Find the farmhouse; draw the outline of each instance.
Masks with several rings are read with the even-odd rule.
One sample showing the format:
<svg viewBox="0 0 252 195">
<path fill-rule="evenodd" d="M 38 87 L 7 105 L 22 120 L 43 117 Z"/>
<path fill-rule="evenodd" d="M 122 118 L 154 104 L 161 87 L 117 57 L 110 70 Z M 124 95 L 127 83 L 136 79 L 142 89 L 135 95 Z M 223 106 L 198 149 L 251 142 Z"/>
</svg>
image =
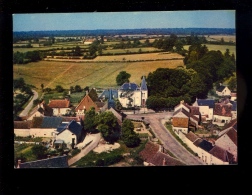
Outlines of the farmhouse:
<svg viewBox="0 0 252 195">
<path fill-rule="evenodd" d="M 53 116 L 53 109 L 46 104 L 44 100 L 43 100 L 36 106 L 38 107 L 35 107 L 27 117 L 27 120 L 32 120 L 34 116 L 35 117 L 49 116 Z"/>
<path fill-rule="evenodd" d="M 219 134 L 220 137 L 215 141 L 215 144 L 220 147 L 223 148 L 229 152 L 233 155 L 234 155 L 234 161 L 237 162 L 237 119 L 234 119 L 224 126 L 222 131 Z"/>
<path fill-rule="evenodd" d="M 163 153 L 162 148 L 161 146 L 152 142 L 148 141 L 145 146 L 145 148 L 138 154 L 143 158 L 144 162 L 144 165 L 147 166 L 179 166 L 186 165 L 180 161 L 179 160 L 172 157 L 167 154 Z"/>
<path fill-rule="evenodd" d="M 229 123 L 232 118 L 232 113 L 231 113 L 233 105 L 230 103 L 227 104 L 223 103 L 215 103 L 213 119 L 213 124 L 217 124 L 219 126 L 223 126 L 227 123 Z"/>
<path fill-rule="evenodd" d="M 53 115 L 56 116 L 60 116 L 66 114 L 70 107 L 70 101 L 67 99 L 55 99 L 53 100 L 49 100 L 49 102 L 48 106 L 52 108 L 53 110 Z"/>
<path fill-rule="evenodd" d="M 60 124 L 57 128 L 57 131 L 55 140 L 57 141 L 58 140 L 62 141 L 66 144 L 68 148 L 74 148 L 74 146 L 78 144 L 81 140 L 82 136 L 82 126 L 79 124 L 74 120 L 72 120 L 72 121 L 68 123 L 64 123 Z"/>
<path fill-rule="evenodd" d="M 146 83 L 144 75 L 142 79 L 141 85 L 140 88 L 137 84 L 133 83 L 125 83 L 119 88 L 118 93 L 118 98 L 122 106 L 126 108 L 131 107 L 136 107 L 134 106 L 141 107 L 145 107 L 146 105 L 146 101 L 148 97 L 148 89 Z"/>
<path fill-rule="evenodd" d="M 196 97 L 196 101 L 191 105 L 194 106 L 199 107 L 199 111 L 201 116 L 201 120 L 202 122 L 212 120 L 213 118 L 213 111 L 215 103 L 215 101 L 211 99 L 197 99 Z"/>
<path fill-rule="evenodd" d="M 98 97 L 96 92 L 95 89 L 92 88 L 89 93 L 88 91 L 86 94 L 86 95 L 76 107 L 75 110 L 77 116 L 83 117 L 85 114 L 85 112 L 90 110 L 92 106 L 93 107 L 94 107 L 96 112 L 105 111 L 107 105 L 105 103 L 98 100 Z"/>
<path fill-rule="evenodd" d="M 228 87 L 221 85 L 216 89 L 216 94 L 219 96 L 231 96 L 231 92 Z"/>
</svg>

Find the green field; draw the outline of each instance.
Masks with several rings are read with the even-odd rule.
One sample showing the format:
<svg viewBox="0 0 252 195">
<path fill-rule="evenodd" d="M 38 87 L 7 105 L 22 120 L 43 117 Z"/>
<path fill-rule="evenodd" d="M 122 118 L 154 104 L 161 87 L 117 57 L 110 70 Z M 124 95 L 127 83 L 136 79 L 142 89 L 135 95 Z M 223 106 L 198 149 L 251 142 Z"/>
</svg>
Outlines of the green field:
<svg viewBox="0 0 252 195">
<path fill-rule="evenodd" d="M 219 45 L 209 44 L 205 44 L 209 51 L 213 50 L 217 50 L 215 51 L 219 50 L 224 54 L 227 48 L 228 50 L 229 48 L 230 54 L 234 54 L 236 58 L 236 46 L 228 45 Z M 185 44 L 184 49 L 188 50 L 190 45 L 186 45 Z"/>
<path fill-rule="evenodd" d="M 145 47 L 141 48 L 135 48 L 121 49 L 109 49 L 101 51 L 103 52 L 103 54 L 111 53 L 109 54 L 124 53 L 135 52 L 139 52 L 139 49 L 141 49 L 142 52 L 150 52 L 155 51 L 159 51 L 161 50 L 153 47 Z"/>
<path fill-rule="evenodd" d="M 120 71 L 125 71 L 131 74 L 130 81 L 135 83 L 140 84 L 141 80 L 141 76 L 145 75 L 146 76 L 150 73 L 161 67 L 164 68 L 175 68 L 179 66 L 183 66 L 183 59 L 179 60 L 168 60 L 158 61 L 136 62 L 115 62 L 107 63 L 95 62 L 85 63 L 65 62 L 45 61 L 35 62 L 24 65 L 13 65 L 13 75 L 14 79 L 18 78 L 23 77 L 27 84 L 31 84 L 35 86 L 40 90 L 42 82 L 44 84 L 44 88 L 49 87 L 53 89 L 57 85 L 61 85 L 63 88 L 68 89 L 72 86 L 79 85 L 83 88 L 87 86 L 92 87 L 99 87 L 103 88 L 112 87 L 116 87 L 116 77 Z"/>
</svg>

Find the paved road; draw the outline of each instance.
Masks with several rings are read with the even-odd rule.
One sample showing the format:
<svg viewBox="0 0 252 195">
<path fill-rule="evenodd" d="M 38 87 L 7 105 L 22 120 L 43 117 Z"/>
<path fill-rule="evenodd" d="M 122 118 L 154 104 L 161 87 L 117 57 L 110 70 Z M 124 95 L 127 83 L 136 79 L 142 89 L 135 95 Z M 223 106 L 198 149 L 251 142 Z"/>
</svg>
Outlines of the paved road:
<svg viewBox="0 0 252 195">
<path fill-rule="evenodd" d="M 26 107 L 19 115 L 20 117 L 25 116 L 27 116 L 29 112 L 33 105 L 33 100 L 37 99 L 38 97 L 38 93 L 34 90 L 31 91 L 34 93 L 33 97 Z"/>
<path fill-rule="evenodd" d="M 85 144 L 91 142 L 89 141 L 93 141 L 86 147 L 87 148 L 81 149 L 81 152 L 75 156 L 68 160 L 68 165 L 70 166 L 79 160 L 87 154 L 92 150 L 98 145 L 101 138 L 101 134 L 99 133 L 95 133 L 97 134 L 91 134 L 86 136 L 84 140 L 80 145 L 84 146 Z"/>
<path fill-rule="evenodd" d="M 179 159 L 183 162 L 188 165 L 203 165 L 203 161 L 202 163 L 198 158 L 194 156 L 183 147 L 170 133 L 165 127 L 164 124 L 167 119 L 172 116 L 173 112 L 165 112 L 163 113 L 147 114 L 143 114 L 127 115 L 126 119 L 127 118 L 132 119 L 141 119 L 141 117 L 144 117 L 144 120 L 150 124 L 150 126 L 158 139 L 163 143 L 164 148 L 169 150 L 170 151 Z"/>
</svg>

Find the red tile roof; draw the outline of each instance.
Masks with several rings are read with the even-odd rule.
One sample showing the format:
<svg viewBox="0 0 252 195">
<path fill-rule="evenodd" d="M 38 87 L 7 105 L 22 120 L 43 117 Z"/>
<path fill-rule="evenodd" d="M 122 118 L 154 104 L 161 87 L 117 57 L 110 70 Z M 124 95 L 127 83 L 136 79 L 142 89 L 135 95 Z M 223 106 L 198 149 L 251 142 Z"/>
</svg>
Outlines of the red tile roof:
<svg viewBox="0 0 252 195">
<path fill-rule="evenodd" d="M 69 108 L 70 104 L 70 101 L 66 99 L 62 100 L 64 99 L 59 99 L 57 100 L 51 100 L 48 105 L 49 107 L 54 108 Z"/>
<path fill-rule="evenodd" d="M 175 127 L 180 127 L 187 128 L 189 123 L 189 119 L 187 118 L 180 118 L 174 117 L 172 120 L 172 125 Z"/>
<path fill-rule="evenodd" d="M 232 116 L 232 112 L 231 114 L 232 109 L 232 105 L 229 104 L 215 103 L 214 114 L 215 115 L 230 117 Z"/>
<path fill-rule="evenodd" d="M 148 161 L 150 162 L 146 161 L 149 163 L 150 163 L 156 166 L 177 166 L 186 165 L 180 161 L 179 160 L 172 157 L 159 151 Z"/>
<path fill-rule="evenodd" d="M 14 129 L 29 129 L 31 126 L 31 121 L 14 121 Z"/>
<path fill-rule="evenodd" d="M 81 101 L 79 104 L 75 109 L 76 113 L 78 110 L 83 110 L 85 107 L 86 111 L 88 111 L 92 108 L 90 107 L 94 107 L 97 113 L 99 110 L 99 108 L 95 102 L 91 99 L 89 95 L 86 95 Z"/>
<path fill-rule="evenodd" d="M 232 162 L 234 157 L 233 155 L 224 149 L 216 145 L 208 152 L 217 158 L 223 161 L 224 162 Z"/>
<path fill-rule="evenodd" d="M 179 109 L 173 113 L 173 116 L 177 115 L 180 111 L 181 112 L 188 117 L 190 117 L 190 113 L 185 110 L 184 108 L 181 108 Z"/>
<path fill-rule="evenodd" d="M 198 139 L 200 138 L 192 132 L 190 131 L 188 131 L 190 132 L 185 135 L 189 140 L 193 142 L 197 140 Z"/>
<path fill-rule="evenodd" d="M 200 115 L 199 107 L 194 106 L 190 106 L 190 113 L 191 117 L 193 115 Z"/>
<path fill-rule="evenodd" d="M 145 146 L 145 147 L 139 154 L 143 159 L 144 161 L 148 162 L 159 150 L 159 145 L 152 142 L 148 141 Z"/>
<path fill-rule="evenodd" d="M 235 145 L 237 146 L 237 131 L 233 128 L 232 128 L 226 133 L 228 137 L 232 140 Z"/>
<path fill-rule="evenodd" d="M 227 129 L 231 127 L 234 127 L 237 123 L 237 119 L 234 119 L 232 120 L 228 123 L 224 125 L 223 130 Z"/>
</svg>

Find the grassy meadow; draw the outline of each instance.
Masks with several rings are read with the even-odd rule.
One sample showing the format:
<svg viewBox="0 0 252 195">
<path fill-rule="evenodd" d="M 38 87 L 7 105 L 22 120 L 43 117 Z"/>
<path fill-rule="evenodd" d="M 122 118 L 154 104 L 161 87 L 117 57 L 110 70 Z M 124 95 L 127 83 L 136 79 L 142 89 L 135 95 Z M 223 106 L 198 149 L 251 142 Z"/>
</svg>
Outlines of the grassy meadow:
<svg viewBox="0 0 252 195">
<path fill-rule="evenodd" d="M 140 84 L 141 80 L 141 76 L 146 75 L 146 77 L 149 73 L 154 71 L 158 68 L 175 68 L 179 66 L 183 66 L 183 59 L 179 60 L 166 60 L 158 61 L 136 62 L 110 62 L 106 63 L 98 62 L 100 63 L 92 62 L 78 62 L 80 63 L 72 62 L 66 62 L 46 61 L 34 62 L 24 65 L 13 65 L 13 75 L 14 79 L 18 78 L 23 77 L 27 84 L 31 84 L 35 86 L 40 90 L 42 82 L 44 84 L 44 88 L 49 87 L 53 89 L 56 85 L 60 85 L 64 88 L 69 89 L 71 86 L 80 85 L 82 88 L 86 86 L 93 87 L 99 87 L 103 88 L 112 87 L 116 87 L 116 77 L 120 71 L 125 71 L 131 74 L 130 81 L 135 83 Z M 100 56 L 103 57 L 110 57 L 108 56 Z M 134 55 L 128 55 L 132 57 Z M 117 55 L 112 57 L 118 57 Z"/>
</svg>

